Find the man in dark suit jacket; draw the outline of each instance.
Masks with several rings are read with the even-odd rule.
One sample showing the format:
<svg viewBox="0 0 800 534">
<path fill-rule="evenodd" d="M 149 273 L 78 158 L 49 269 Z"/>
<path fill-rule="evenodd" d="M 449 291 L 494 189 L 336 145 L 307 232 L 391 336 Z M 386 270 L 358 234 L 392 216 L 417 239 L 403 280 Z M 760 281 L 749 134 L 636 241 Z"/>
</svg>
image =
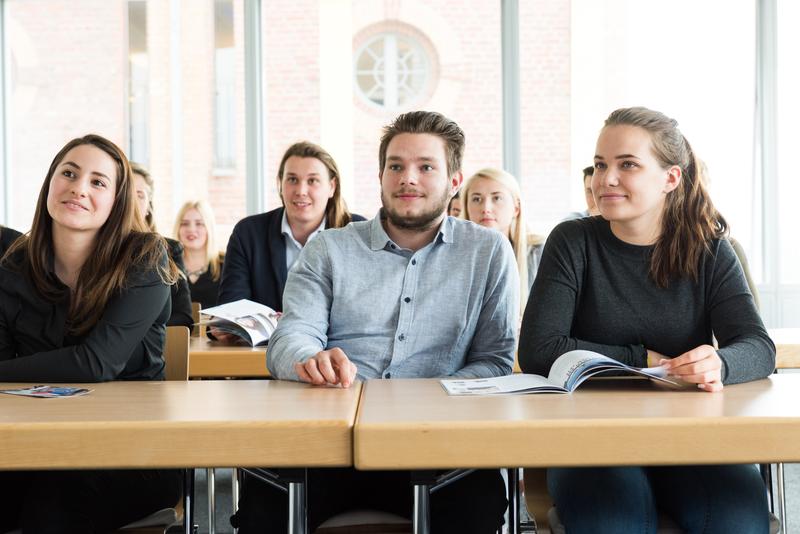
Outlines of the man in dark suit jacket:
<svg viewBox="0 0 800 534">
<path fill-rule="evenodd" d="M 236 224 L 228 243 L 220 286 L 219 305 L 241 299 L 248 299 L 265 305 L 277 311 L 282 311 L 282 296 L 288 273 L 286 258 L 286 243 L 281 228 L 284 208 L 281 207 L 268 212 L 246 217 Z M 360 215 L 352 214 L 352 221 L 365 220 Z"/>
</svg>

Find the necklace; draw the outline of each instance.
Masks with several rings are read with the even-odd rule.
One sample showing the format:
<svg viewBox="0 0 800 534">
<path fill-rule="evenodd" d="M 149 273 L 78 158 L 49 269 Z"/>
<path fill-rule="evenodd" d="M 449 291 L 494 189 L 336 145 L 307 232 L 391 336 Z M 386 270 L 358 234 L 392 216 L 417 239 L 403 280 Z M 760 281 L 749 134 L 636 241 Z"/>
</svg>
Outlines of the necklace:
<svg viewBox="0 0 800 534">
<path fill-rule="evenodd" d="M 187 271 L 187 276 L 191 277 L 198 278 L 207 271 L 208 267 L 206 266 L 202 268 L 197 270 L 191 271 Z"/>
</svg>

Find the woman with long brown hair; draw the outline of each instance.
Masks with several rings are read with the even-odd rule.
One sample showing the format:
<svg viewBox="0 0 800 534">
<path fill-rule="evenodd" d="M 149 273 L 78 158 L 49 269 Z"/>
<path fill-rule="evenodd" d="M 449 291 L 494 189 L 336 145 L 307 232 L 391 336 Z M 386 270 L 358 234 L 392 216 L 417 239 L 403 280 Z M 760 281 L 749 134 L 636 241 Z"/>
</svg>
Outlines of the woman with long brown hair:
<svg viewBox="0 0 800 534">
<path fill-rule="evenodd" d="M 170 285 L 177 279 L 177 269 L 167 256 L 164 239 L 146 230 L 136 212 L 129 164 L 122 150 L 101 136 L 89 135 L 69 141 L 54 158 L 41 189 L 31 231 L 13 244 L 0 265 L 0 382 L 93 382 L 115 380 L 162 380 L 165 325 L 169 312 Z M 181 473 L 163 470 L 100 471 L 18 472 L 0 474 L 0 532 L 21 527 L 24 532 L 107 532 L 176 503 L 180 497 Z"/>
<path fill-rule="evenodd" d="M 714 206 L 699 175 L 699 160 L 674 120 L 647 108 L 624 108 L 611 113 L 598 137 L 591 188 L 601 216 L 564 221 L 550 233 L 522 324 L 519 353 L 522 370 L 546 375 L 557 356 L 574 349 L 592 350 L 636 367 L 662 366 L 668 374 L 711 394 L 726 385 L 767 377 L 775 367 L 775 349 L 761 321 L 740 264 L 727 238 L 728 224 Z M 753 465 L 649 467 L 560 468 L 548 469 L 548 485 L 567 532 L 656 532 L 658 511 L 668 514 L 685 532 L 732 532 L 767 533 L 769 518 L 764 486 Z M 652 443 L 653 447 L 669 447 L 669 443 Z"/>
</svg>

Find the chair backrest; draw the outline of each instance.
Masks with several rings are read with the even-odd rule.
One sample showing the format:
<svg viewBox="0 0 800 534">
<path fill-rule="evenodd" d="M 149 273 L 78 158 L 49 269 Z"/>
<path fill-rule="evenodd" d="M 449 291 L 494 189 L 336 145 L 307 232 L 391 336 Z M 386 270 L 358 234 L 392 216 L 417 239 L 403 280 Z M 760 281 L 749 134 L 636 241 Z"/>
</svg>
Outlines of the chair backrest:
<svg viewBox="0 0 800 534">
<path fill-rule="evenodd" d="M 194 337 L 198 337 L 205 334 L 201 332 L 201 327 L 198 323 L 200 322 L 200 316 L 202 307 L 200 302 L 191 302 L 192 322 L 193 320 L 194 325 L 190 334 Z"/>
<path fill-rule="evenodd" d="M 165 380 L 188 380 L 189 352 L 189 331 L 187 327 L 183 326 L 171 326 L 167 328 L 165 349 L 163 355 L 165 363 Z"/>
</svg>

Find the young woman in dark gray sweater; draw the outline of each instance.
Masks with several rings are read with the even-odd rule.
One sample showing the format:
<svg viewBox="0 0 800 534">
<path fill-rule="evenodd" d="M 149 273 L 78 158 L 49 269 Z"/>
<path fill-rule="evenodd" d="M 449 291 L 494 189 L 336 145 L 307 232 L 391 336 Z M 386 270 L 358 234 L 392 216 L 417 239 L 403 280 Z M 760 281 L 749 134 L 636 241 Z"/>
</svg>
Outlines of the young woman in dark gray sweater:
<svg viewBox="0 0 800 534">
<path fill-rule="evenodd" d="M 714 207 L 699 175 L 699 161 L 674 120 L 646 108 L 626 108 L 611 113 L 597 141 L 592 192 L 602 215 L 560 223 L 549 236 L 522 324 L 519 353 L 522 370 L 546 375 L 556 357 L 572 349 L 593 350 L 633 366 L 662 365 L 674 376 L 712 394 L 727 385 L 764 378 L 774 370 L 776 352 L 757 311 L 741 267 L 727 239 L 727 223 Z M 562 468 L 548 470 L 548 485 L 567 532 L 656 532 L 658 511 L 666 513 L 687 532 L 768 532 L 768 511 L 763 483 L 753 465 L 722 466 Z M 653 447 L 669 447 L 656 442 Z"/>
</svg>

